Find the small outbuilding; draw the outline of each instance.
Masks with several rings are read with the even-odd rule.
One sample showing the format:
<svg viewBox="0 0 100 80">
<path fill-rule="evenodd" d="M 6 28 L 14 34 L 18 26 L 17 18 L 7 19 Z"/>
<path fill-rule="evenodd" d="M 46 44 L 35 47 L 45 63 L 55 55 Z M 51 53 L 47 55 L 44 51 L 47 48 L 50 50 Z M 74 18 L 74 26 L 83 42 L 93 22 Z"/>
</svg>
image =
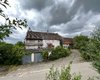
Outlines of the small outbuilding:
<svg viewBox="0 0 100 80">
<path fill-rule="evenodd" d="M 74 46 L 73 45 L 73 39 L 71 38 L 63 38 L 63 47 L 66 48 Z"/>
</svg>

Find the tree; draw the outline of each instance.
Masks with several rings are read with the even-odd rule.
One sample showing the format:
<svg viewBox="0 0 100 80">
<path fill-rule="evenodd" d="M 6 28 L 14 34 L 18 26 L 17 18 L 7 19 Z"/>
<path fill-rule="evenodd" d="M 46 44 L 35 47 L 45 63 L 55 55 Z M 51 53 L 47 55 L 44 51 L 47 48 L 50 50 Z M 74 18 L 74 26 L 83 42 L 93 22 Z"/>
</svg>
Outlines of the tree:
<svg viewBox="0 0 100 80">
<path fill-rule="evenodd" d="M 20 41 L 18 41 L 15 45 L 22 47 L 24 47 L 24 43 Z"/>
<path fill-rule="evenodd" d="M 84 46 L 85 46 L 85 43 L 86 45 L 89 40 L 89 38 L 88 37 L 83 35 L 78 35 L 80 36 L 76 36 L 73 38 L 74 44 L 74 48 L 79 49 Z"/>
<path fill-rule="evenodd" d="M 5 64 L 9 62 L 9 59 L 11 59 L 12 55 L 11 56 L 13 45 L 12 44 L 8 44 L 4 42 L 0 42 L 0 64 Z"/>
<path fill-rule="evenodd" d="M 0 8 L 0 16 L 4 18 L 5 20 L 5 24 L 1 24 L 0 27 L 0 41 L 4 39 L 4 38 L 10 36 L 8 35 L 12 33 L 12 29 L 17 29 L 15 28 L 20 27 L 21 29 L 21 26 L 27 27 L 27 23 L 26 19 L 22 20 L 20 18 L 20 20 L 16 18 L 17 19 L 10 20 L 10 19 L 6 14 L 5 16 L 4 12 L 2 8 Z M 0 0 L 0 5 L 5 8 L 8 9 L 6 8 L 11 6 L 9 5 L 8 0 Z"/>
<path fill-rule="evenodd" d="M 99 27 L 95 28 L 95 29 L 92 33 L 92 43 L 93 41 L 95 48 L 96 46 L 95 50 L 93 47 L 93 51 L 94 49 L 96 53 L 94 53 L 94 58 L 95 58 L 93 62 L 93 66 L 96 68 L 99 73 L 100 73 L 100 27 Z"/>
<path fill-rule="evenodd" d="M 26 54 L 27 53 L 24 48 L 25 47 L 22 47 L 17 45 L 9 44 L 5 42 L 0 42 L 0 64 L 5 65 L 19 64 L 21 64 L 22 58 L 22 56 Z"/>
<path fill-rule="evenodd" d="M 91 34 L 92 35 L 92 39 L 99 41 L 100 41 L 100 28 L 98 27 L 97 26 Z"/>
</svg>

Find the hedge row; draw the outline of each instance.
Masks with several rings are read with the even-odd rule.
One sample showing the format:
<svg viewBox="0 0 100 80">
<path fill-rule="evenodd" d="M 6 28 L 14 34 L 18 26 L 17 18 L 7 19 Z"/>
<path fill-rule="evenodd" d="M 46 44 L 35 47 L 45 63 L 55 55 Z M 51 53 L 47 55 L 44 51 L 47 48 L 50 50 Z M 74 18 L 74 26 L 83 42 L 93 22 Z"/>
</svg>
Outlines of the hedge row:
<svg viewBox="0 0 100 80">
<path fill-rule="evenodd" d="M 44 60 L 54 60 L 64 57 L 69 56 L 71 52 L 70 49 L 66 49 L 60 46 L 57 47 L 53 49 L 52 48 L 50 55 L 48 51 L 43 51 L 42 54 Z"/>
</svg>

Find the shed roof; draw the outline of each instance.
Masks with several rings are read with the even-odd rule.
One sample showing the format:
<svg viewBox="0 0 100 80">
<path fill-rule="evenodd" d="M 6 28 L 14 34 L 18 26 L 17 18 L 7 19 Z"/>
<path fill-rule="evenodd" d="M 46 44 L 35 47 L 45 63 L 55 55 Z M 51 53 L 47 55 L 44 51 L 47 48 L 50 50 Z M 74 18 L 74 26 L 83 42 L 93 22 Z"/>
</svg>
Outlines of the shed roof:
<svg viewBox="0 0 100 80">
<path fill-rule="evenodd" d="M 71 38 L 63 38 L 63 44 L 73 44 L 73 39 Z"/>
</svg>

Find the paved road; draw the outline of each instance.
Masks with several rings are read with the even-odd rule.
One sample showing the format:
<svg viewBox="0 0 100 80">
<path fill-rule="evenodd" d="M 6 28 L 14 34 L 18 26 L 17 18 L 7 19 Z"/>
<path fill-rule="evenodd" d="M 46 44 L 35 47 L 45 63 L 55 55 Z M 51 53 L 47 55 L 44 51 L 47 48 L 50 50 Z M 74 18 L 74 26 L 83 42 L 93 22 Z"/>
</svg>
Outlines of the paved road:
<svg viewBox="0 0 100 80">
<path fill-rule="evenodd" d="M 68 57 L 64 58 L 54 61 L 53 61 L 46 63 L 40 63 L 31 65 L 21 66 L 20 66 L 18 70 L 11 72 L 5 76 L 1 76 L 0 79 L 1 80 L 45 80 L 46 73 L 48 73 L 50 67 L 53 65 L 56 66 L 54 67 L 59 69 L 64 66 L 67 66 L 70 61 L 73 61 L 73 63 L 71 67 L 72 71 L 71 69 L 71 73 L 75 73 L 74 72 L 78 74 L 81 73 L 83 75 L 82 79 L 85 80 L 89 77 L 94 76 L 100 76 L 94 69 L 91 65 L 91 63 L 82 61 L 82 60 L 78 51 L 76 50 L 72 50 L 72 54 Z"/>
</svg>

